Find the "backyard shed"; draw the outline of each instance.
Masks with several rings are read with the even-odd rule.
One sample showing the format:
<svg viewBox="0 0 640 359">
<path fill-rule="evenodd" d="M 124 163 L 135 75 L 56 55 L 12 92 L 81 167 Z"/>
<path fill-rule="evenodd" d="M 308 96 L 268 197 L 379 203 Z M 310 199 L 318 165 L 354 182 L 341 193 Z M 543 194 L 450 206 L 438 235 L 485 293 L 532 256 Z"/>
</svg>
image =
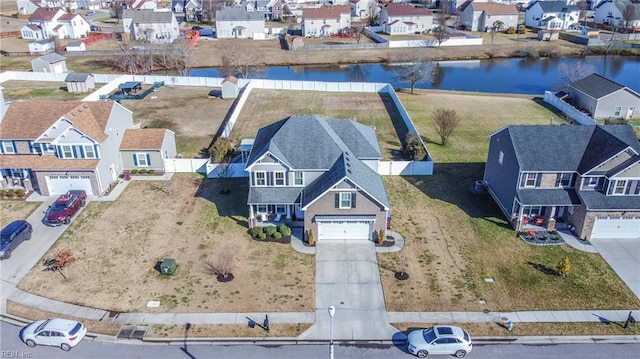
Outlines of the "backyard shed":
<svg viewBox="0 0 640 359">
<path fill-rule="evenodd" d="M 538 33 L 538 40 L 543 41 L 543 40 L 548 41 L 553 41 L 558 40 L 559 36 L 559 32 L 557 31 L 543 30 L 539 30 Z"/>
<path fill-rule="evenodd" d="M 86 46 L 84 42 L 80 41 L 78 42 L 69 42 L 66 46 L 66 51 L 69 52 L 79 52 L 86 51 Z"/>
<path fill-rule="evenodd" d="M 91 74 L 85 73 L 69 73 L 65 79 L 66 86 L 69 93 L 84 93 L 94 89 L 95 87 L 95 76 Z"/>
<path fill-rule="evenodd" d="M 238 80 L 236 77 L 232 76 L 227 76 L 223 81 L 221 86 L 222 88 L 222 97 L 223 99 L 228 98 L 236 98 L 239 94 L 239 89 Z"/>
<path fill-rule="evenodd" d="M 32 54 L 39 54 L 46 53 L 54 51 L 55 47 L 55 43 L 53 41 L 46 39 L 47 40 L 42 40 L 34 42 L 30 42 L 28 46 L 29 48 L 29 52 Z"/>
<path fill-rule="evenodd" d="M 66 64 L 66 58 L 56 53 L 51 53 L 31 60 L 31 63 L 33 72 L 65 73 L 68 72 Z"/>
</svg>

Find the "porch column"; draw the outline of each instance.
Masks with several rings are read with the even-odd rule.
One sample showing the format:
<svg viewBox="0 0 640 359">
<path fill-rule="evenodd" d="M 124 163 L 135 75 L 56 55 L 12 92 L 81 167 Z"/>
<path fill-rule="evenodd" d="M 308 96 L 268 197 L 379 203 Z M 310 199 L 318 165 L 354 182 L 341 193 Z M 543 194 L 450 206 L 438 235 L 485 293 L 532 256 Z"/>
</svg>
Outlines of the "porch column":
<svg viewBox="0 0 640 359">
<path fill-rule="evenodd" d="M 551 209 L 551 211 L 548 217 L 550 220 L 550 218 L 554 218 L 555 216 L 556 210 L 556 206 L 552 206 Z"/>
<path fill-rule="evenodd" d="M 253 205 L 249 205 L 249 227 L 252 228 L 254 227 L 254 218 Z"/>
<path fill-rule="evenodd" d="M 522 225 L 522 221 L 524 209 L 524 205 L 520 205 L 518 218 L 517 223 L 518 223 L 517 226 L 516 230 L 519 231 L 521 230 Z"/>
<path fill-rule="evenodd" d="M 286 205 L 286 218 L 287 220 L 291 220 L 291 206 L 293 205 Z"/>
</svg>

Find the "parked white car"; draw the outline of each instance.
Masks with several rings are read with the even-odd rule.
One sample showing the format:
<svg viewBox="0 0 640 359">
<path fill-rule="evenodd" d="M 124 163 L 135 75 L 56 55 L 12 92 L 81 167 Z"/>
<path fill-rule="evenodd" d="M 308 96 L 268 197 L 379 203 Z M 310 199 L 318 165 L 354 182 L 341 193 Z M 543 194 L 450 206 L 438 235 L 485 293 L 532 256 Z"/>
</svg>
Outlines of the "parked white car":
<svg viewBox="0 0 640 359">
<path fill-rule="evenodd" d="M 87 330 L 84 324 L 76 321 L 57 318 L 42 320 L 34 322 L 24 327 L 20 333 L 20 337 L 23 342 L 30 347 L 34 347 L 37 345 L 44 345 L 60 347 L 63 351 L 68 351 L 75 346 L 85 337 Z"/>
<path fill-rule="evenodd" d="M 472 342 L 468 333 L 460 327 L 452 326 L 435 326 L 430 328 L 415 330 L 409 333 L 408 338 L 408 351 L 420 358 L 424 358 L 431 354 L 437 354 L 454 355 L 458 358 L 463 358 L 468 353 L 472 351 Z"/>
</svg>

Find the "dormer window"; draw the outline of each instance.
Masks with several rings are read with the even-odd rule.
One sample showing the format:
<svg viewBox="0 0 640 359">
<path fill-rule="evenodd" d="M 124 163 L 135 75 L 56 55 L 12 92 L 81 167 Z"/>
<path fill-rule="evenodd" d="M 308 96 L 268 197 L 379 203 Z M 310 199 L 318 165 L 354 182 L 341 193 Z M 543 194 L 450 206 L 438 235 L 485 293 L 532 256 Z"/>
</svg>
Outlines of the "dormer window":
<svg viewBox="0 0 640 359">
<path fill-rule="evenodd" d="M 2 152 L 4 153 L 8 153 L 12 154 L 16 153 L 13 141 L 2 141 Z"/>
<path fill-rule="evenodd" d="M 613 195 L 618 195 L 625 194 L 626 185 L 627 181 L 625 180 L 617 180 L 615 184 Z"/>
<path fill-rule="evenodd" d="M 285 173 L 283 172 L 274 172 L 275 184 L 275 186 L 284 186 L 285 184 Z"/>
<path fill-rule="evenodd" d="M 570 186 L 571 185 L 572 175 L 571 173 L 562 173 L 557 175 L 556 182 L 556 187 L 560 187 L 565 188 Z"/>
<path fill-rule="evenodd" d="M 62 146 L 61 146 L 63 158 L 73 158 L 73 151 L 72 146 L 68 145 L 64 145 Z"/>
<path fill-rule="evenodd" d="M 84 157 L 87 158 L 96 158 L 96 156 L 93 145 L 87 145 L 83 146 L 84 153 Z"/>
<path fill-rule="evenodd" d="M 351 201 L 352 197 L 350 192 L 341 192 L 340 195 L 339 208 L 342 209 L 347 209 L 351 208 Z"/>
<path fill-rule="evenodd" d="M 266 186 L 266 172 L 256 172 L 255 175 L 255 185 L 258 186 Z"/>
</svg>

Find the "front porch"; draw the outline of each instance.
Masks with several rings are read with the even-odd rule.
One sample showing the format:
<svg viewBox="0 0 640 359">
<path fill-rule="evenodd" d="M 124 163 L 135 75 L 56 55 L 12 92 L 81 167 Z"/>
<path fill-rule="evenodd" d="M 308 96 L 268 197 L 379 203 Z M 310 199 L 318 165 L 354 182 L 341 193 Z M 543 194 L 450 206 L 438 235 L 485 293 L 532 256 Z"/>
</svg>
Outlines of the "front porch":
<svg viewBox="0 0 640 359">
<path fill-rule="evenodd" d="M 518 212 L 514 214 L 513 223 L 515 229 L 519 232 L 553 232 L 558 230 L 567 229 L 571 227 L 566 221 L 565 216 L 565 211 L 568 206 L 518 206 Z"/>
<path fill-rule="evenodd" d="M 304 226 L 304 219 L 303 215 L 299 209 L 299 205 L 289 204 L 285 205 L 249 205 L 249 222 L 250 228 L 257 227 L 277 226 L 283 224 L 285 224 L 292 228 L 300 228 Z"/>
</svg>

